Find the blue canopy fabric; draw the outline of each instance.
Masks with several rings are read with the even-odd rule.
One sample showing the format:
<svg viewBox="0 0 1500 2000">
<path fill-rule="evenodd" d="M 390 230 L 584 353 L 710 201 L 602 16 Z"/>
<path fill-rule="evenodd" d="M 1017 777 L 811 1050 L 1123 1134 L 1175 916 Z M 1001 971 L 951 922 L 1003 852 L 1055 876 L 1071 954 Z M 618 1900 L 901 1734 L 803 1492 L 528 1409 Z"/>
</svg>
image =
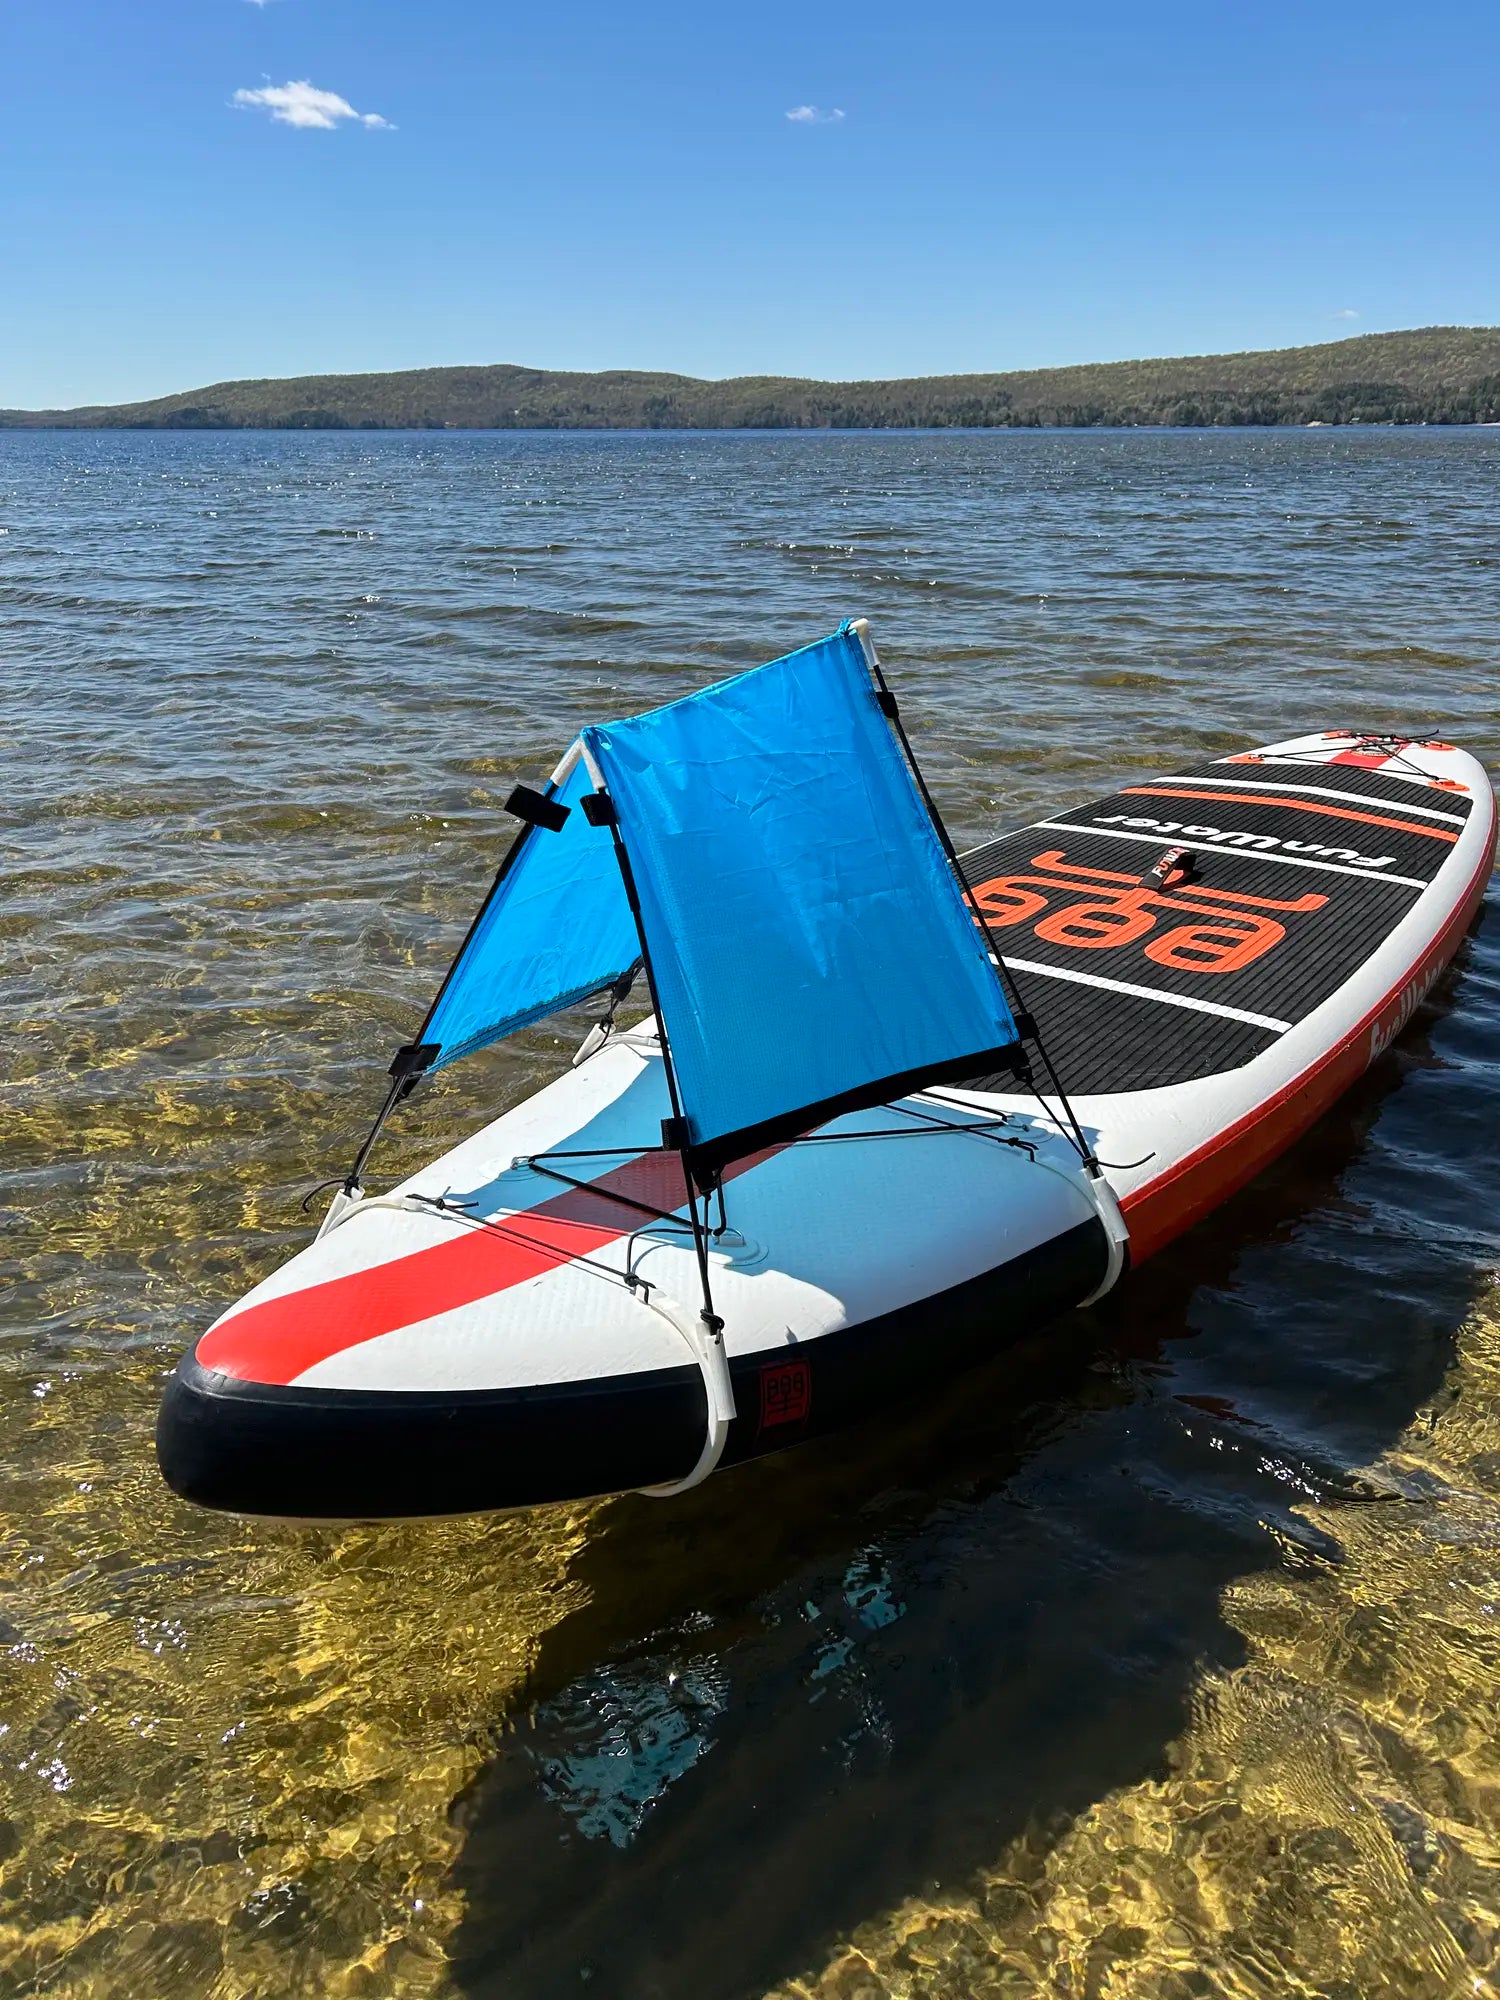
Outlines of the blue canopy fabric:
<svg viewBox="0 0 1500 2000">
<path fill-rule="evenodd" d="M 577 804 L 595 785 L 583 757 L 576 756 L 551 795 L 570 811 L 560 832 L 527 824 L 451 971 L 422 1031 L 421 1043 L 441 1045 L 428 1067 L 439 1069 L 618 980 L 640 957 L 640 945 L 608 829 L 590 825 Z"/>
<path fill-rule="evenodd" d="M 585 730 L 549 788 L 568 816 L 559 830 L 526 824 L 435 1002 L 419 1041 L 438 1069 L 621 979 L 645 950 L 696 1169 L 710 1170 L 748 1151 L 925 1083 L 991 1069 L 1019 1039 L 998 975 L 884 713 L 857 632 L 847 625 L 826 640 L 638 717 Z M 596 787 L 608 793 L 640 907 L 636 925 L 609 826 L 591 823 L 580 804 Z"/>
<path fill-rule="evenodd" d="M 878 1103 L 920 1082 L 980 1072 L 1019 1039 L 999 978 L 880 704 L 858 634 L 847 625 L 832 637 L 647 714 L 581 732 L 584 752 L 611 798 L 635 881 L 649 966 L 695 1159 L 710 1167 L 861 1105 Z"/>
</svg>

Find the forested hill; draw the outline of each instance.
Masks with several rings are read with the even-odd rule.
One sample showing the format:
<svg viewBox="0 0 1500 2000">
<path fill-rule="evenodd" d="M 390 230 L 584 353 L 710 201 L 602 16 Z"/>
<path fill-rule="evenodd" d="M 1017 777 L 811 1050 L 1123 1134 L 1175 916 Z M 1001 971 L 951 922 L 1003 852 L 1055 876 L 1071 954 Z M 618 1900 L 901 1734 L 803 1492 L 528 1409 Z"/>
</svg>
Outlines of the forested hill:
<svg viewBox="0 0 1500 2000">
<path fill-rule="evenodd" d="M 568 373 L 505 365 L 230 382 L 137 404 L 43 412 L 0 411 L 0 428 L 774 428 L 1001 427 L 1491 422 L 1500 420 L 1500 328 L 1439 327 L 1371 335 L 1303 348 L 990 374 L 838 383 L 751 376 L 719 381 L 631 371 Z"/>
</svg>

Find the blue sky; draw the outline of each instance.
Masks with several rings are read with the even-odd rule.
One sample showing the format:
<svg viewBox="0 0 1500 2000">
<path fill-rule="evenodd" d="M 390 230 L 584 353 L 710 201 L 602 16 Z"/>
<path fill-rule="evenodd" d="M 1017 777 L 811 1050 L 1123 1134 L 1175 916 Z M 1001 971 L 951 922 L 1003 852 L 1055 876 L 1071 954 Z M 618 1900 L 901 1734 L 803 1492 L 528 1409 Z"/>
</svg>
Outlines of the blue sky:
<svg viewBox="0 0 1500 2000">
<path fill-rule="evenodd" d="M 1311 342 L 1384 327 L 1500 321 L 1499 8 L 1328 0 L 1020 5 L 769 0 L 752 8 L 429 0 L 10 0 L 0 27 L 0 407 L 128 399 L 238 377 L 494 361 L 839 377 L 946 372 Z"/>
</svg>

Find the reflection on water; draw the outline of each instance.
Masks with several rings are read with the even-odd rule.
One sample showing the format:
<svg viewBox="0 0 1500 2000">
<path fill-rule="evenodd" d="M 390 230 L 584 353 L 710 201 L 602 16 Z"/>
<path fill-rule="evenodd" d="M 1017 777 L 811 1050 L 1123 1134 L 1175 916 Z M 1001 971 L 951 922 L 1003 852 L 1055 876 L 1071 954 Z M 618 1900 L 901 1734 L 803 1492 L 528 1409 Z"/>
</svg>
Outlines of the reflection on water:
<svg viewBox="0 0 1500 2000">
<path fill-rule="evenodd" d="M 340 1166 L 493 861 L 499 801 L 585 718 L 645 705 L 863 611 L 873 618 L 955 822 L 970 839 L 1124 774 L 1325 721 L 1437 726 L 1496 756 L 1496 433 L 743 438 L 44 437 L 0 438 L 0 841 L 0 1109 L 0 1987 L 58 1995 L 820 1995 L 1455 1995 L 1490 1990 L 1500 1912 L 1496 1744 L 1500 1601 L 1500 1218 L 1495 1185 L 1500 959 L 1490 921 L 1410 1036 L 1289 1161 L 1111 1299 L 959 1386 L 916 1384 L 904 1419 L 728 1475 L 670 1505 L 631 1499 L 488 1522 L 336 1532 L 252 1527 L 192 1513 L 159 1488 L 149 1449 L 156 1393 L 176 1348 L 302 1237 L 301 1192 Z M 411 1165 L 560 1065 L 578 1024 L 481 1059 L 411 1107 L 386 1165 Z"/>
<path fill-rule="evenodd" d="M 641 1829 L 647 1810 L 712 1747 L 714 1721 L 726 1706 L 727 1686 L 716 1656 L 710 1651 L 664 1671 L 608 1670 L 576 1683 L 534 1712 L 527 1754 L 537 1771 L 542 1794 L 568 1816 L 582 1836 L 609 1840 L 617 1848 L 628 1848 Z"/>
</svg>

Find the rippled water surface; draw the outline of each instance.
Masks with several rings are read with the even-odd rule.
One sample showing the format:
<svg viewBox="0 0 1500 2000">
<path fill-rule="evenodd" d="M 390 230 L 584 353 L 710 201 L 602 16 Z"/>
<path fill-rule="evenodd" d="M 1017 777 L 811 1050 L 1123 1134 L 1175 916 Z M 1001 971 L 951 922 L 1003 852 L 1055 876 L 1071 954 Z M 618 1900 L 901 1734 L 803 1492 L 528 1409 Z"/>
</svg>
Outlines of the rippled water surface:
<svg viewBox="0 0 1500 2000">
<path fill-rule="evenodd" d="M 545 769 L 579 723 L 658 702 L 867 613 L 954 828 L 971 840 L 1147 769 L 1326 723 L 1441 731 L 1500 761 L 1500 431 L 1285 433 L 800 436 L 0 435 L 0 1991 L 68 1996 L 619 1996 L 621 2000 L 1269 1996 L 1472 1995 L 1500 1983 L 1500 929 L 1492 906 L 1431 1006 L 1353 1096 L 1270 1175 L 1105 1303 L 885 1425 L 729 1474 L 672 1505 L 632 1498 L 491 1521 L 334 1532 L 248 1526 L 189 1511 L 157 1483 L 150 1436 L 163 1371 L 210 1316 L 303 1240 L 305 1189 L 341 1169 L 494 864 L 510 783 Z M 385 1166 L 409 1167 L 559 1068 L 582 1028 L 570 1020 L 468 1064 L 410 1107 Z"/>
</svg>

